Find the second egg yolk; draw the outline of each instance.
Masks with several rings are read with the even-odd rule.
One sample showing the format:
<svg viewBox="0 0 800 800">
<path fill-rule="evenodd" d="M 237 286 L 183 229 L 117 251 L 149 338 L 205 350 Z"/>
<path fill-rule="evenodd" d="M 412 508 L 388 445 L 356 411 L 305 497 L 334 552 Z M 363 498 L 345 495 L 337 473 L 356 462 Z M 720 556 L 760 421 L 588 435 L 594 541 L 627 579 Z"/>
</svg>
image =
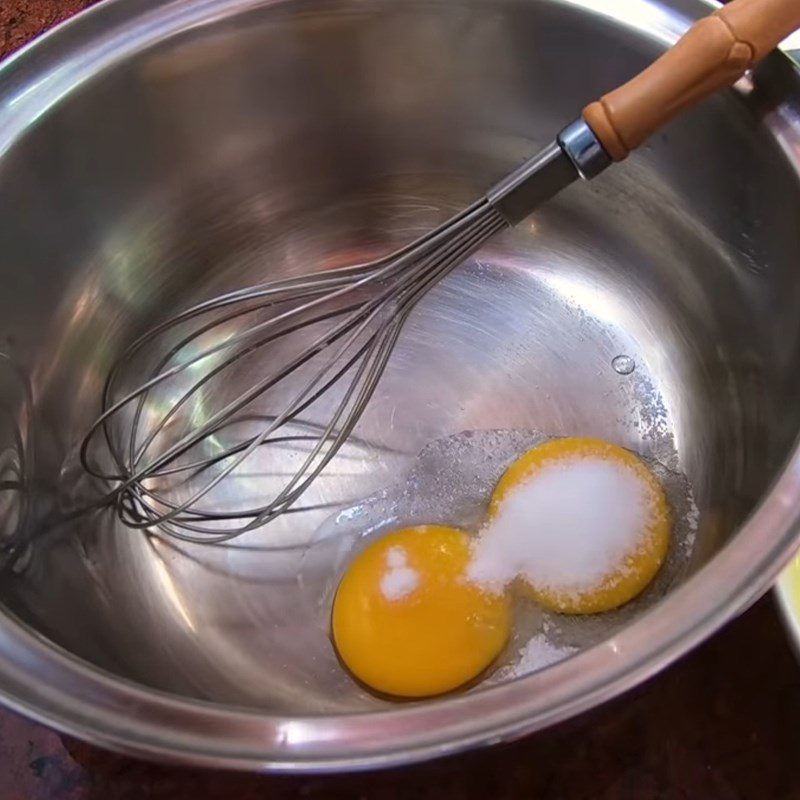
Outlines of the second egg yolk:
<svg viewBox="0 0 800 800">
<path fill-rule="evenodd" d="M 464 579 L 470 556 L 471 537 L 459 529 L 429 525 L 398 530 L 377 540 L 357 556 L 341 580 L 334 601 L 332 616 L 332 635 L 341 660 L 356 677 L 375 690 L 396 696 L 421 697 L 447 692 L 469 682 L 490 665 L 506 644 L 511 630 L 511 605 L 506 594 L 487 592 Z"/>
<path fill-rule="evenodd" d="M 491 499 L 489 511 L 490 522 L 499 519 L 505 503 L 522 492 L 535 490 L 536 481 L 558 477 L 558 487 L 571 489 L 561 496 L 545 497 L 530 507 L 527 526 L 533 553 L 542 554 L 536 568 L 549 558 L 559 576 L 557 580 L 545 580 L 542 569 L 538 569 L 539 578 L 522 575 L 519 583 L 525 592 L 550 610 L 563 613 L 584 614 L 606 611 L 623 605 L 642 592 L 658 572 L 667 554 L 671 532 L 671 516 L 665 494 L 657 478 L 639 457 L 622 447 L 598 439 L 569 437 L 548 441 L 527 452 L 510 466 L 497 484 Z M 603 495 L 604 487 L 576 483 L 575 478 L 587 467 L 596 469 L 599 465 L 607 471 L 612 468 L 627 486 L 637 487 L 642 500 L 640 529 L 633 531 L 630 543 L 613 566 L 592 585 L 575 586 L 581 563 L 587 560 L 586 553 L 598 551 L 598 538 L 609 525 L 609 517 L 625 499 Z M 564 563 L 574 564 L 574 575 L 562 574 Z M 582 485 L 586 493 L 578 496 L 572 488 Z"/>
</svg>

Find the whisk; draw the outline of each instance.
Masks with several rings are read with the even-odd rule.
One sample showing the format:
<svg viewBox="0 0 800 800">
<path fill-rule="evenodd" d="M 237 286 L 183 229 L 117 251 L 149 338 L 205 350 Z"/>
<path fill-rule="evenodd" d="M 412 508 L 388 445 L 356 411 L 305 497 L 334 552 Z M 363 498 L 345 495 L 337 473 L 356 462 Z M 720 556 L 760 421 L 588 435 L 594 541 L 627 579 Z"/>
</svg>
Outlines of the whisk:
<svg viewBox="0 0 800 800">
<path fill-rule="evenodd" d="M 111 368 L 102 391 L 102 411 L 79 446 L 80 461 L 85 471 L 111 486 L 108 495 L 122 521 L 132 528 L 156 530 L 184 541 L 222 543 L 297 509 L 297 502 L 348 440 L 376 389 L 405 320 L 428 290 L 499 232 L 529 215 L 536 207 L 579 178 L 592 179 L 615 161 L 619 161 L 681 110 L 735 80 L 800 25 L 800 4 L 795 0 L 737 0 L 694 25 L 674 47 L 633 80 L 590 105 L 543 150 L 446 223 L 399 250 L 369 263 L 284 279 L 234 291 L 193 306 L 150 329 L 131 344 Z M 233 477 L 242 482 L 245 464 L 256 452 L 287 447 L 299 463 L 263 502 L 231 504 L 224 482 Z M 256 374 L 246 391 L 231 396 L 232 375 Z M 146 379 L 137 386 L 133 380 L 146 362 Z"/>
</svg>

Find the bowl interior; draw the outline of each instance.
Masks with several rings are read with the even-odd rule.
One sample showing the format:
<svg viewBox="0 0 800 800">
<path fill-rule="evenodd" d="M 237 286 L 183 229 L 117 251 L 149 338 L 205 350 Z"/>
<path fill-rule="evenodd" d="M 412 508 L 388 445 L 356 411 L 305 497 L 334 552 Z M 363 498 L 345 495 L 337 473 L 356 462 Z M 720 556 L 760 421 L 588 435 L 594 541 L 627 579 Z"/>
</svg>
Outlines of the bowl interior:
<svg viewBox="0 0 800 800">
<path fill-rule="evenodd" d="M 49 640 L 117 676 L 182 696 L 290 715 L 386 708 L 351 680 L 336 661 L 320 610 L 296 577 L 307 545 L 330 513 L 399 480 L 429 443 L 468 430 L 516 429 L 607 438 L 686 474 L 700 513 L 696 542 L 663 591 L 700 569 L 729 541 L 786 459 L 798 430 L 800 259 L 800 182 L 782 145 L 779 97 L 798 96 L 797 77 L 778 55 L 750 81 L 688 114 L 632 157 L 591 184 L 576 185 L 450 274 L 415 309 L 353 442 L 303 498 L 310 510 L 286 516 L 224 548 L 169 545 L 123 528 L 109 515 L 83 516 L 40 538 L 0 585 L 4 607 Z M 135 334 L 194 300 L 247 283 L 365 260 L 409 240 L 473 199 L 553 136 L 584 104 L 646 65 L 674 33 L 661 5 L 632 0 L 625 23 L 600 14 L 591 2 L 430 0 L 291 0 L 224 12 L 189 31 L 159 40 L 82 84 L 41 115 L 0 159 L 0 235 L 2 378 L 5 460 L 18 470 L 23 449 L 32 496 L 7 491 L 0 511 L 9 531 L 25 516 L 33 532 L 58 501 L 63 468 L 96 412 L 105 371 Z M 563 628 L 564 643 L 583 647 L 602 639 L 644 609 L 634 606 L 587 629 Z M 260 470 L 266 484 L 296 463 L 289 452 Z M 33 386 L 32 409 L 20 389 L 19 370 Z M 636 364 L 626 375 L 613 368 L 621 354 Z M 457 468 L 445 459 L 435 467 L 444 476 Z"/>
</svg>

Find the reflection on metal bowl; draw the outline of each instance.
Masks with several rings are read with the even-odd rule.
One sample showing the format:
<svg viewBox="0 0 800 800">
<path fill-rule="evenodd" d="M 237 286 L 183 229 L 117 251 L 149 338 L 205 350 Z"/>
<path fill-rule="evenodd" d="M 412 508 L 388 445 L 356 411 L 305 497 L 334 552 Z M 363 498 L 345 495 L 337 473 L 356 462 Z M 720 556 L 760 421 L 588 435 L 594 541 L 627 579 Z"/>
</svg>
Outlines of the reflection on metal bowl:
<svg viewBox="0 0 800 800">
<path fill-rule="evenodd" d="M 3 451 L 22 441 L 26 499 L 0 503 L 13 550 L 0 589 L 0 692 L 7 703 L 67 731 L 128 751 L 241 768 L 314 769 L 398 763 L 530 732 L 610 698 L 678 657 L 763 593 L 794 548 L 800 514 L 800 457 L 794 444 L 799 426 L 800 244 L 800 77 L 788 59 L 776 54 L 740 85 L 678 121 L 617 170 L 570 190 L 447 277 L 416 307 L 354 440 L 315 484 L 300 510 L 223 547 L 174 546 L 119 526 L 115 516 L 99 513 L 52 521 L 74 464 L 74 447 L 95 415 L 106 370 L 132 336 L 195 299 L 258 280 L 362 260 L 405 241 L 468 202 L 544 143 L 588 101 L 641 68 L 708 8 L 696 0 L 448 0 L 188 0 L 103 3 L 0 68 L 1 347 L 31 383 L 32 399 L 3 379 Z M 423 704 L 393 705 L 366 693 L 342 671 L 296 577 L 306 543 L 331 512 L 397 480 L 428 443 L 465 431 L 501 428 L 600 436 L 682 470 L 693 485 L 701 519 L 692 558 L 664 598 L 587 650 L 544 671 Z M 241 489 L 253 493 L 289 463 L 258 463 L 261 475 Z"/>
</svg>

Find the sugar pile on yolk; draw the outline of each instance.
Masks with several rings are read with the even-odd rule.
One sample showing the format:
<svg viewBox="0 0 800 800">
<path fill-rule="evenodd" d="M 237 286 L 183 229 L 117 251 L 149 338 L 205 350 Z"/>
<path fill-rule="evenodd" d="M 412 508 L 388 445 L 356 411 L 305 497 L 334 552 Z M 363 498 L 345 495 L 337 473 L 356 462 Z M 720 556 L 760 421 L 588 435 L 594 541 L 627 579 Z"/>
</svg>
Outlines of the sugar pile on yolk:
<svg viewBox="0 0 800 800">
<path fill-rule="evenodd" d="M 667 502 L 661 485 L 640 459 L 628 451 L 601 440 L 569 438 L 550 441 L 526 453 L 509 468 L 498 484 L 491 499 L 489 520 L 476 543 L 468 573 L 470 580 L 497 591 L 519 577 L 525 590 L 546 607 L 559 612 L 581 614 L 605 611 L 626 603 L 641 592 L 658 572 L 668 549 L 671 523 Z"/>
<path fill-rule="evenodd" d="M 341 660 L 357 678 L 376 690 L 397 696 L 424 697 L 452 690 L 473 679 L 491 664 L 506 644 L 511 630 L 511 606 L 507 595 L 488 592 L 465 578 L 471 554 L 471 537 L 459 530 L 440 526 L 421 526 L 394 531 L 373 543 L 356 557 L 339 584 L 332 611 L 332 635 Z"/>
<path fill-rule="evenodd" d="M 396 546 L 389 549 L 386 555 L 386 562 L 388 569 L 383 575 L 380 582 L 380 586 L 383 596 L 389 600 L 400 600 L 415 590 L 419 585 L 420 577 L 418 572 L 408 567 L 406 551 L 401 547 Z"/>
</svg>

